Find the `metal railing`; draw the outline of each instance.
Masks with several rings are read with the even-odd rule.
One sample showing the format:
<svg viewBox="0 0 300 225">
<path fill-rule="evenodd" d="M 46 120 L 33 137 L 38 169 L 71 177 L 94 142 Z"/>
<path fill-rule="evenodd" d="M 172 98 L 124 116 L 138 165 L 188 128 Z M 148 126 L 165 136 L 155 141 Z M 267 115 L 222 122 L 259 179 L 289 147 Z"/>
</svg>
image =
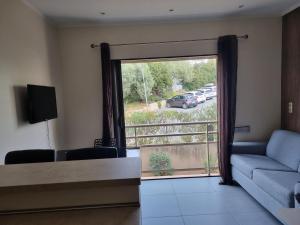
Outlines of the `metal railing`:
<svg viewBox="0 0 300 225">
<path fill-rule="evenodd" d="M 217 121 L 200 121 L 198 122 L 189 122 L 173 123 L 151 124 L 144 124 L 132 125 L 126 126 L 126 132 L 127 148 L 154 147 L 164 146 L 185 145 L 193 145 L 206 144 L 207 160 L 210 163 L 210 156 L 209 143 L 218 143 L 218 138 Z M 190 137 L 188 143 L 187 141 L 183 141 L 184 137 Z M 211 173 L 209 165 L 208 167 L 208 176 Z M 187 132 L 181 132 L 185 130 L 190 130 Z M 173 127 L 182 127 L 177 129 Z"/>
</svg>

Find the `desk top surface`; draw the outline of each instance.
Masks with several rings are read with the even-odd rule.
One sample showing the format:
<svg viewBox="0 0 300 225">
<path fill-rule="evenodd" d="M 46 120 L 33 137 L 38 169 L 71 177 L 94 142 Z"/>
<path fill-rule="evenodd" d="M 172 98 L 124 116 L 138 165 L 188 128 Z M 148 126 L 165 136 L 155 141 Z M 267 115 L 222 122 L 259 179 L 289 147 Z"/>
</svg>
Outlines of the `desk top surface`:
<svg viewBox="0 0 300 225">
<path fill-rule="evenodd" d="M 111 185 L 115 185 L 126 184 L 130 185 L 134 184 L 139 186 L 141 175 L 141 165 L 140 158 L 131 158 L 98 159 L 94 160 L 66 161 L 43 163 L 22 164 L 10 165 L 0 165 L 0 189 L 11 187 L 38 186 L 60 184 L 93 183 L 97 182 L 98 184 Z"/>
<path fill-rule="evenodd" d="M 278 215 L 285 223 L 285 224 L 290 225 L 300 225 L 300 208 L 283 208 L 279 210 Z"/>
</svg>

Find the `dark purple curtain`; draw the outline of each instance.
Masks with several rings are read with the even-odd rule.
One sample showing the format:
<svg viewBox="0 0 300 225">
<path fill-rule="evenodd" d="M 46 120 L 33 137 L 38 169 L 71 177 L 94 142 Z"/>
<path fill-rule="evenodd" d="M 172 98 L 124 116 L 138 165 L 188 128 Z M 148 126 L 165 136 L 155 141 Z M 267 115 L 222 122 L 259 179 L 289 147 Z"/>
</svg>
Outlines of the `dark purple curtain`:
<svg viewBox="0 0 300 225">
<path fill-rule="evenodd" d="M 102 146 L 110 146 L 117 147 L 119 157 L 126 157 L 126 147 L 124 114 L 123 97 L 122 87 L 121 68 L 121 60 L 111 60 L 110 53 L 110 49 L 109 44 L 105 43 L 101 43 L 101 54 L 102 76 L 103 103 L 103 125 Z"/>
<path fill-rule="evenodd" d="M 218 154 L 219 158 L 219 167 L 220 173 L 222 180 L 219 184 L 232 184 L 232 178 L 230 162 L 231 148 L 234 136 L 235 123 L 236 113 L 236 95 L 237 73 L 238 51 L 238 41 L 236 35 L 229 35 L 218 38 L 218 76 L 218 107 L 219 135 L 220 133 L 219 142 L 219 150 Z"/>
<path fill-rule="evenodd" d="M 126 138 L 125 127 L 124 108 L 123 93 L 122 80 L 121 65 L 121 61 L 119 60 L 112 60 L 111 63 L 111 67 L 113 79 L 113 104 L 114 126 L 114 135 L 116 143 L 116 147 L 118 148 L 118 156 L 121 157 L 126 157 Z"/>
<path fill-rule="evenodd" d="M 102 125 L 103 129 L 102 142 L 103 146 L 109 146 L 111 142 L 111 141 L 114 137 L 113 120 L 113 96 L 112 98 L 113 92 L 112 88 L 113 82 L 113 78 L 111 72 L 111 65 L 110 52 L 109 45 L 106 43 L 102 43 L 101 46 L 101 53 L 102 75 L 102 83 L 103 105 L 103 118 Z"/>
</svg>

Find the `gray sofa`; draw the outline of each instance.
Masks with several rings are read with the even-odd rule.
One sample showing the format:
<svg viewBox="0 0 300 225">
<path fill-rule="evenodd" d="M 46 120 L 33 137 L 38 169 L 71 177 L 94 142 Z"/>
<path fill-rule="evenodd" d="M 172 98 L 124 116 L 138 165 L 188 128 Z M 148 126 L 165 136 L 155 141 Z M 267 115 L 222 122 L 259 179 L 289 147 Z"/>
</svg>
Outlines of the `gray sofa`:
<svg viewBox="0 0 300 225">
<path fill-rule="evenodd" d="M 282 130 L 274 131 L 268 143 L 252 142 L 237 142 L 233 144 L 231 160 L 233 179 L 237 182 L 251 195 L 275 216 L 277 216 L 278 209 L 283 208 L 289 208 L 300 207 L 300 139 L 300 134 L 298 133 Z"/>
</svg>

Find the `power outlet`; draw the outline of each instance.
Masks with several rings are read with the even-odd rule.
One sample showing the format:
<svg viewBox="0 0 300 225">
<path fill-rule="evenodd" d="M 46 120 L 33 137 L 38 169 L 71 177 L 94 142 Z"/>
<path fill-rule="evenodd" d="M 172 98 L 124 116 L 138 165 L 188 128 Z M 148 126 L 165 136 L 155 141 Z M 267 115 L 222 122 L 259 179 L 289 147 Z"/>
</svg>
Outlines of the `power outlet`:
<svg viewBox="0 0 300 225">
<path fill-rule="evenodd" d="M 293 113 L 293 102 L 289 102 L 288 105 L 288 113 L 291 114 Z"/>
<path fill-rule="evenodd" d="M 238 133 L 250 133 L 250 125 L 246 125 L 244 126 L 236 126 L 235 128 L 235 132 Z"/>
</svg>

